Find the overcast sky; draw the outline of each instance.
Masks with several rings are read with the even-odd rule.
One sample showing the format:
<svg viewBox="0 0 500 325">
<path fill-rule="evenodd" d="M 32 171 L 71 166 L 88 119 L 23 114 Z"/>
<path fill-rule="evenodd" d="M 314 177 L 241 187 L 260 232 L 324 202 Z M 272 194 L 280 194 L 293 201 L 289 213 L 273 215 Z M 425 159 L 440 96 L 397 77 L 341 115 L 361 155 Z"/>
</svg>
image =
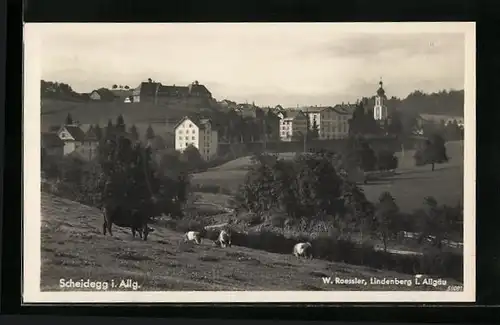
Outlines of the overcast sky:
<svg viewBox="0 0 500 325">
<path fill-rule="evenodd" d="M 345 24 L 253 24 L 46 24 L 41 27 L 42 79 L 69 83 L 77 92 L 89 92 L 94 89 L 119 84 L 135 87 L 142 81 L 150 77 L 165 84 L 186 85 L 195 80 L 207 86 L 217 100 L 230 99 L 238 102 L 253 101 L 259 105 L 331 105 L 373 95 L 381 76 L 388 96 L 404 97 L 416 89 L 431 92 L 446 89 L 464 89 L 464 73 L 465 41 L 464 34 L 449 29 L 420 29 L 421 32 L 379 28 L 346 28 Z"/>
</svg>

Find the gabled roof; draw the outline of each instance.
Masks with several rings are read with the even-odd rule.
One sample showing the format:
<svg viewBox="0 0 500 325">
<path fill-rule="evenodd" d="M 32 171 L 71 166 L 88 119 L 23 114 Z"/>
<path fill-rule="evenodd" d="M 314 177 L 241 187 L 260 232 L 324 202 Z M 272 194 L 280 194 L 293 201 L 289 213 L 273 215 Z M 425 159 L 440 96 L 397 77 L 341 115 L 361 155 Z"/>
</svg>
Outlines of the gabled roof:
<svg viewBox="0 0 500 325">
<path fill-rule="evenodd" d="M 288 110 L 283 112 L 284 118 L 291 119 L 289 118 L 294 119 L 300 116 L 301 116 L 304 118 L 306 118 L 306 114 L 303 111 L 299 110 Z"/>
<path fill-rule="evenodd" d="M 330 106 L 323 109 L 321 112 L 329 111 L 333 111 L 339 114 L 343 115 L 347 115 L 351 114 L 349 112 L 343 105 L 338 104 L 333 107 Z"/>
<path fill-rule="evenodd" d="M 71 125 L 65 125 L 61 128 L 60 132 L 62 129 L 63 128 L 65 128 L 70 135 L 76 140 L 74 141 L 84 141 L 85 139 L 85 134 L 81 128 L 77 126 Z"/>
<path fill-rule="evenodd" d="M 95 92 L 99 94 L 101 100 L 105 100 L 110 101 L 114 100 L 116 97 L 114 93 L 110 90 L 105 88 L 100 88 L 96 90 L 93 90 L 89 95 L 89 96 L 93 93 Z"/>
<path fill-rule="evenodd" d="M 326 108 L 324 107 L 312 106 L 314 107 L 307 107 L 303 109 L 304 113 L 319 113 L 324 109 Z"/>
<path fill-rule="evenodd" d="M 183 118 L 179 120 L 174 127 L 174 130 L 177 129 L 179 125 L 183 123 L 184 121 L 189 120 L 199 128 L 202 129 L 204 129 L 206 124 L 211 124 L 211 123 L 210 119 L 203 118 L 201 119 L 197 117 L 193 116 L 184 116 Z"/>
<path fill-rule="evenodd" d="M 57 133 L 49 132 L 45 133 L 41 133 L 41 144 L 43 148 L 60 147 L 64 146 L 64 141 L 60 139 Z"/>
<path fill-rule="evenodd" d="M 112 92 L 115 97 L 124 98 L 131 96 L 133 91 L 132 89 L 111 89 L 110 91 Z"/>
</svg>

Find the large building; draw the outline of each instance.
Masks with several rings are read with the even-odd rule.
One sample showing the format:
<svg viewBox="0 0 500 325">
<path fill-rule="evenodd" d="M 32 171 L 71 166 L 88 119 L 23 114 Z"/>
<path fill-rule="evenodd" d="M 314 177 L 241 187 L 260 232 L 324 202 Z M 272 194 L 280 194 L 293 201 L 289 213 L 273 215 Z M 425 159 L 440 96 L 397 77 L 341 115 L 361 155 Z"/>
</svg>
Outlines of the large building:
<svg viewBox="0 0 500 325">
<path fill-rule="evenodd" d="M 307 134 L 308 128 L 308 117 L 303 111 L 299 110 L 287 110 L 289 111 L 280 112 L 276 115 L 280 118 L 279 124 L 280 128 L 280 139 L 283 141 L 291 141 L 294 136 L 299 136 Z"/>
<path fill-rule="evenodd" d="M 218 140 L 218 132 L 213 127 L 212 122 L 208 119 L 197 119 L 199 118 L 184 116 L 177 124 L 174 129 L 175 131 L 175 149 L 182 152 L 191 145 L 198 149 L 202 157 L 206 160 L 210 160 L 217 154 Z"/>
<path fill-rule="evenodd" d="M 346 138 L 349 134 L 349 119 L 351 118 L 352 114 L 349 109 L 344 107 L 341 105 L 337 105 L 334 107 L 327 107 L 320 111 L 320 116 L 319 139 L 325 140 L 328 139 L 341 139 Z"/>
<path fill-rule="evenodd" d="M 148 82 L 143 82 L 136 88 L 132 92 L 132 99 L 133 103 L 142 103 L 147 102 L 161 105 L 164 104 L 172 104 L 185 103 L 197 105 L 205 105 L 208 103 L 217 103 L 212 97 L 211 92 L 203 85 L 195 81 L 187 86 L 178 86 L 174 85 L 170 86 L 163 85 L 160 83 L 149 80 Z"/>
<path fill-rule="evenodd" d="M 375 103 L 373 111 L 374 117 L 375 120 L 381 122 L 386 121 L 388 117 L 388 109 L 385 102 L 387 99 L 385 92 L 383 88 L 383 83 L 381 80 L 379 83 L 379 87 L 377 91 L 377 95 L 375 97 Z"/>
</svg>

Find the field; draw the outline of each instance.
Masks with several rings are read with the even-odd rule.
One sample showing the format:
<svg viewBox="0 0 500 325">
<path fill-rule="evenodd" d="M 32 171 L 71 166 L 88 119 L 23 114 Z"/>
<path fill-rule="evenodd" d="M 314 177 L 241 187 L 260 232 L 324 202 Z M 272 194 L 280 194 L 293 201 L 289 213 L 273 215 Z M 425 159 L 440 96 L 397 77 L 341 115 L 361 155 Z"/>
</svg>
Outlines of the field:
<svg viewBox="0 0 500 325">
<path fill-rule="evenodd" d="M 145 103 L 138 103 L 128 104 L 116 102 L 74 102 L 45 99 L 41 101 L 41 129 L 46 130 L 53 125 L 61 125 L 65 120 L 68 113 L 70 113 L 73 119 L 78 121 L 83 124 L 98 124 L 101 126 L 106 126 L 109 118 L 114 123 L 118 115 L 122 114 L 127 125 L 138 124 L 160 123 L 165 126 L 166 119 L 178 120 L 190 112 L 199 111 L 198 109 L 181 104 L 177 105 L 166 105 L 162 106 Z"/>
<path fill-rule="evenodd" d="M 454 205 L 463 201 L 463 142 L 448 142 L 446 146 L 448 155 L 451 159 L 448 164 L 436 165 L 435 171 L 431 171 L 431 166 L 415 167 L 413 159 L 414 150 L 405 151 L 404 156 L 401 152 L 397 153 L 399 164 L 396 176 L 371 182 L 362 186 L 369 201 L 377 201 L 382 192 L 389 191 L 395 198 L 397 203 L 402 211 L 409 212 L 422 206 L 423 199 L 427 196 L 434 196 L 439 203 Z M 249 157 L 242 157 L 202 173 L 194 174 L 192 180 L 193 184 L 216 184 L 234 191 L 243 181 L 251 162 Z M 291 158 L 294 154 L 281 154 L 282 156 Z"/>
<path fill-rule="evenodd" d="M 88 278 L 97 281 L 107 281 L 125 279 L 131 279 L 139 282 L 142 290 L 155 290 L 159 291 L 172 290 L 445 290 L 446 286 L 429 287 L 425 286 L 406 286 L 356 285 L 324 284 L 321 277 L 361 278 L 369 281 L 369 277 L 384 278 L 412 279 L 411 275 L 407 275 L 338 263 L 333 263 L 315 259 L 310 261 L 297 260 L 291 255 L 276 254 L 235 246 L 224 249 L 215 247 L 207 241 L 198 246 L 181 243 L 181 234 L 158 226 L 154 227 L 155 231 L 150 234 L 147 242 L 132 238 L 130 230 L 114 226 L 114 237 L 102 235 L 102 216 L 98 210 L 41 192 L 41 209 L 41 291 L 61 290 L 58 285 L 60 278 L 77 280 Z M 459 284 L 452 280 L 448 280 L 448 285 Z"/>
</svg>

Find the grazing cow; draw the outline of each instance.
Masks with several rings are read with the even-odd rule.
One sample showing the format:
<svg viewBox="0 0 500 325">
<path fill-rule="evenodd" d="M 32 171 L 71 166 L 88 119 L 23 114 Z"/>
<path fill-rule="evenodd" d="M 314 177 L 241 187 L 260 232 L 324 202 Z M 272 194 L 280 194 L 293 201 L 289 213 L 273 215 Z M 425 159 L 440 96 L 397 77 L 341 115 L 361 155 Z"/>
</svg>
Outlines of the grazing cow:
<svg viewBox="0 0 500 325">
<path fill-rule="evenodd" d="M 297 257 L 297 258 L 302 257 L 312 258 L 312 247 L 311 243 L 307 242 L 303 243 L 299 243 L 295 245 L 293 251 L 293 255 Z"/>
<path fill-rule="evenodd" d="M 120 227 L 130 227 L 132 232 L 133 238 L 135 238 L 136 231 L 138 232 L 141 239 L 147 240 L 148 233 L 151 231 L 147 224 L 149 218 L 145 214 L 141 213 L 137 210 L 124 209 L 120 207 L 114 207 L 104 206 L 102 210 L 104 215 L 103 230 L 103 234 L 106 235 L 108 231 L 112 237 L 112 225 L 114 224 Z"/>
<path fill-rule="evenodd" d="M 194 231 L 189 231 L 185 233 L 183 238 L 184 242 L 194 242 L 199 245 L 201 244 L 201 236 L 200 232 Z"/>
<path fill-rule="evenodd" d="M 221 230 L 217 241 L 219 242 L 221 247 L 225 248 L 226 247 L 231 247 L 231 236 L 229 232 L 225 230 Z"/>
</svg>

